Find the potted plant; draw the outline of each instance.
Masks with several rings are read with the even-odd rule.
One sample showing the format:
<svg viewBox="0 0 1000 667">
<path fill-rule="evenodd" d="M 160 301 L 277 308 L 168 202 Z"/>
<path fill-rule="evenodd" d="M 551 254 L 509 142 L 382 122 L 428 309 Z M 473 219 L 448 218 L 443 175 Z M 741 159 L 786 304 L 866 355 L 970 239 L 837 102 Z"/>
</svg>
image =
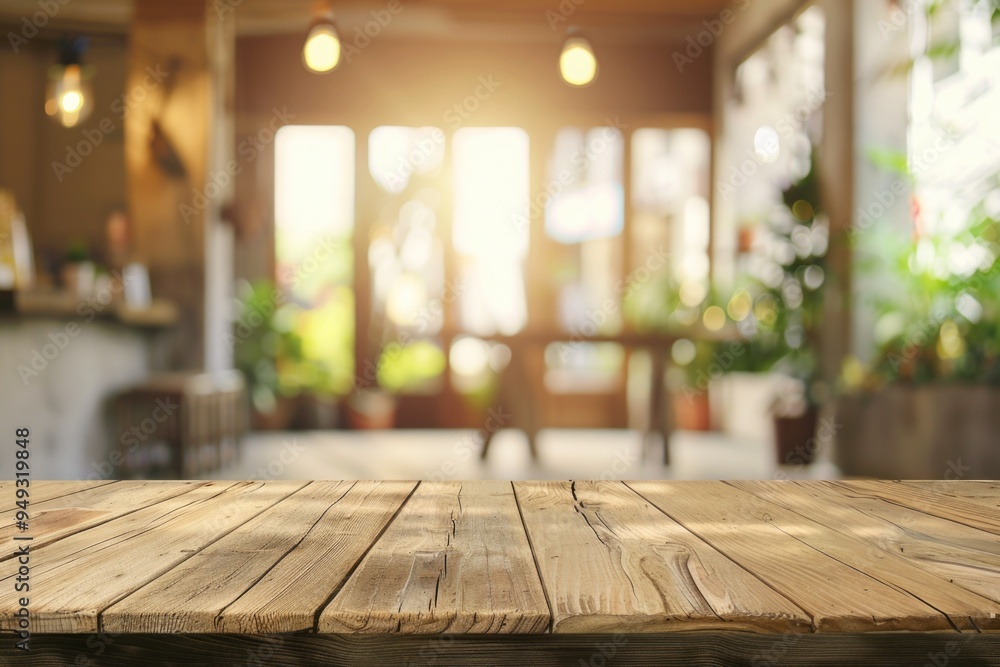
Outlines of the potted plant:
<svg viewBox="0 0 1000 667">
<path fill-rule="evenodd" d="M 715 361 L 716 343 L 704 340 L 692 341 L 687 339 L 683 339 L 676 342 L 672 350 L 672 364 L 668 385 L 675 424 L 678 429 L 693 431 L 712 431 L 712 414 L 709 393 L 713 371 L 712 365 Z"/>
<path fill-rule="evenodd" d="M 824 388 L 818 359 L 825 286 L 828 270 L 826 255 L 828 243 L 828 227 L 819 202 L 816 168 L 814 159 L 807 173 L 782 193 L 782 204 L 777 206 L 764 227 L 763 245 L 766 250 L 751 281 L 744 287 L 750 303 L 747 315 L 739 324 L 741 332 L 748 338 L 747 348 L 735 370 L 751 367 L 757 370 L 767 370 L 780 376 L 771 407 L 778 464 L 809 464 L 816 458 L 815 438 Z"/>
<path fill-rule="evenodd" d="M 95 267 L 90 258 L 90 254 L 86 244 L 82 241 L 74 241 L 70 246 L 62 266 L 60 273 L 63 285 L 67 292 L 78 297 L 85 297 L 90 295 L 94 289 Z"/>
<path fill-rule="evenodd" d="M 984 196 L 970 207 L 966 224 L 931 231 L 916 222 L 910 235 L 875 228 L 867 230 L 864 244 L 878 249 L 878 262 L 859 262 L 860 275 L 887 287 L 869 299 L 875 314 L 875 353 L 866 365 L 853 358 L 844 363 L 836 418 L 844 425 L 837 444 L 837 463 L 845 474 L 924 479 L 1000 476 L 1000 450 L 996 446 L 1000 423 L 1000 266 L 996 251 L 1000 244 L 1000 217 Z M 988 193 L 1000 186 L 1000 174 L 986 179 Z"/>
<path fill-rule="evenodd" d="M 294 398 L 298 388 L 281 379 L 280 364 L 296 357 L 301 347 L 298 336 L 286 326 L 282 326 L 279 314 L 285 302 L 283 294 L 270 280 L 259 280 L 252 284 L 244 282 L 238 289 L 239 311 L 231 339 L 235 365 L 247 378 L 252 411 L 252 426 L 259 430 L 285 430 L 290 426 L 296 410 Z"/>
</svg>

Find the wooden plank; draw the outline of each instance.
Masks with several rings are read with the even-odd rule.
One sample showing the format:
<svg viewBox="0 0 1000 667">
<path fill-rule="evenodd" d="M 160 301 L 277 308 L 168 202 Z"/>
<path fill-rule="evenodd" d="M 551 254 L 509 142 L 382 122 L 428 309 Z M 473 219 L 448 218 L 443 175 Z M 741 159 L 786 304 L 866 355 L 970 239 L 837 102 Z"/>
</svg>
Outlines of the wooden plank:
<svg viewBox="0 0 1000 667">
<path fill-rule="evenodd" d="M 419 665 L 429 667 L 501 666 L 506 667 L 595 667 L 599 665 L 637 667 L 686 667 L 697 665 L 771 667 L 902 667 L 1000 665 L 1000 633 L 967 634 L 945 633 L 784 634 L 701 631 L 623 635 L 538 634 L 530 635 L 453 635 L 442 637 L 415 635 L 319 635 L 312 633 L 285 635 L 182 635 L 160 634 L 120 635 L 33 635 L 29 659 L 13 647 L 13 641 L 0 642 L 0 664 L 29 664 L 33 667 L 66 667 L 73 664 L 106 667 L 246 666 L 301 666 L 354 667 L 374 665 Z"/>
<path fill-rule="evenodd" d="M 844 481 L 831 483 L 843 490 L 848 497 L 877 497 L 889 502 L 953 521 L 998 535 L 1000 535 L 1000 513 L 991 508 L 964 498 L 952 497 L 898 482 L 884 481 Z"/>
<path fill-rule="evenodd" d="M 204 484 L 205 482 L 141 481 L 94 486 L 69 494 L 57 496 L 50 500 L 33 502 L 29 509 L 29 530 L 23 533 L 12 524 L 0 525 L 0 541 L 7 544 L 17 535 L 30 535 L 32 539 L 32 549 L 38 549 L 59 539 L 187 492 Z M 0 554 L 0 561 L 15 557 L 15 552 Z"/>
<path fill-rule="evenodd" d="M 922 631 L 951 629 L 952 625 L 943 614 L 917 599 L 877 580 L 812 547 L 774 520 L 777 507 L 733 488 L 722 482 L 693 482 L 671 483 L 640 481 L 627 484 L 675 520 L 790 599 L 812 616 L 817 632 L 856 632 L 901 630 Z M 799 532 L 825 533 L 827 529 L 801 517 Z"/>
<path fill-rule="evenodd" d="M 265 511 L 163 575 L 111 606 L 101 614 L 101 627 L 107 632 L 124 633 L 155 632 L 286 632 L 313 629 L 317 612 L 362 556 L 416 485 L 412 482 L 313 482 Z"/>
<path fill-rule="evenodd" d="M 762 631 L 808 630 L 812 622 L 803 611 L 644 500 L 620 482 L 517 482 L 514 487 L 543 583 L 553 610 L 553 632 L 656 632 L 701 629 L 722 629 Z"/>
<path fill-rule="evenodd" d="M 879 549 L 888 550 L 904 555 L 922 567 L 934 572 L 961 586 L 1000 602 L 1000 540 L 993 534 L 874 498 L 855 497 L 848 500 L 851 508 L 863 516 L 852 515 L 850 526 L 855 533 L 875 542 Z M 835 506 L 844 505 L 845 499 L 836 487 L 813 483 L 796 483 L 796 487 Z"/>
<path fill-rule="evenodd" d="M 306 482 L 254 482 L 220 483 L 210 482 L 187 493 L 70 536 L 34 552 L 31 574 L 32 632 L 93 632 L 98 630 L 98 614 L 116 601 L 154 579 L 303 486 Z M 15 602 L 10 595 L 0 603 L 0 627 L 11 630 L 14 626 Z M 0 585 L 9 585 L 10 575 Z"/>
<path fill-rule="evenodd" d="M 1000 481 L 982 481 L 978 480 L 966 481 L 950 481 L 932 480 L 928 481 L 902 480 L 903 484 L 940 494 L 951 496 L 973 502 L 985 503 L 990 507 L 1000 509 Z"/>
<path fill-rule="evenodd" d="M 315 627 L 318 613 L 401 508 L 417 484 L 411 481 L 361 481 L 356 484 L 315 526 L 298 545 L 245 594 L 223 610 L 216 620 L 216 627 L 222 632 L 286 632 Z"/>
<path fill-rule="evenodd" d="M 962 631 L 977 631 L 981 629 L 1000 629 L 1000 557 L 986 552 L 977 552 L 971 562 L 974 578 L 989 585 L 970 587 L 957 585 L 946 568 L 944 572 L 934 566 L 936 560 L 951 561 L 963 559 L 959 549 L 952 539 L 955 529 L 966 534 L 979 531 L 931 517 L 937 524 L 937 537 L 908 533 L 898 525 L 913 520 L 905 514 L 916 514 L 878 500 L 866 501 L 882 504 L 891 517 L 889 521 L 871 517 L 854 508 L 854 499 L 847 503 L 836 492 L 814 484 L 802 485 L 791 482 L 757 482 L 736 481 L 727 483 L 782 509 L 772 513 L 772 519 L 788 532 L 804 542 L 873 577 L 896 588 L 910 593 L 947 615 Z M 803 517 L 831 529 L 818 533 L 798 525 Z M 1000 552 L 1000 543 L 994 539 L 996 552 Z M 984 560 L 992 561 L 984 570 Z M 861 504 L 867 499 L 856 499 Z"/>
<path fill-rule="evenodd" d="M 28 488 L 30 494 L 29 498 L 31 506 L 44 502 L 73 494 L 119 483 L 114 481 L 62 481 L 40 480 L 31 482 Z M 0 483 L 0 498 L 14 498 L 16 482 L 8 480 Z M 4 523 L 8 520 L 7 515 L 13 515 L 16 509 L 11 502 L 9 506 L 5 503 L 3 508 L 0 512 L 0 518 Z"/>
<path fill-rule="evenodd" d="M 473 483 L 445 482 L 423 482 L 319 618 L 318 631 L 348 633 L 535 633 L 547 630 L 550 616 L 510 483 L 486 481 Z"/>
</svg>

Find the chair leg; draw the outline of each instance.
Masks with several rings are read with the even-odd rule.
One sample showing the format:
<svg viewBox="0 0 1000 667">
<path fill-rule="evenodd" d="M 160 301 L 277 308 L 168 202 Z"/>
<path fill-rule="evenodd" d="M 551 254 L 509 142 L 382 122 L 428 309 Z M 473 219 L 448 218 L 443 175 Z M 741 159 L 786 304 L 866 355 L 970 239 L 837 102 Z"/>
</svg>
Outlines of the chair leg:
<svg viewBox="0 0 1000 667">
<path fill-rule="evenodd" d="M 670 440 L 672 432 L 672 418 L 665 381 L 666 367 L 666 352 L 661 349 L 654 349 L 650 351 L 651 363 L 651 374 L 649 394 L 650 398 L 648 413 L 649 422 L 647 434 L 660 433 L 663 442 L 664 452 L 664 466 L 670 466 Z"/>
</svg>

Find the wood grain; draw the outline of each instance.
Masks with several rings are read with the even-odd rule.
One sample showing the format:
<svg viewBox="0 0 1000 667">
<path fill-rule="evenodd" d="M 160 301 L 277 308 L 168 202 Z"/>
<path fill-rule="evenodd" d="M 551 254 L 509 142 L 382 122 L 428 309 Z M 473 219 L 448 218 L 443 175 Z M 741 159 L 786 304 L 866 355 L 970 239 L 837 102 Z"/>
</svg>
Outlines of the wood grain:
<svg viewBox="0 0 1000 667">
<path fill-rule="evenodd" d="M 355 484 L 314 522 L 298 543 L 265 573 L 250 589 L 223 608 L 214 621 L 215 631 L 235 633 L 291 632 L 315 627 L 316 616 L 385 528 L 416 486 L 416 482 L 398 481 L 360 481 Z M 232 545 L 219 545 L 223 553 Z"/>
<path fill-rule="evenodd" d="M 363 664 L 394 659 L 407 649 L 429 664 L 558 664 L 558 645 L 587 664 L 595 654 L 581 654 L 590 637 L 626 637 L 634 653 L 616 644 L 625 665 L 685 654 L 689 646 L 727 646 L 762 652 L 742 655 L 706 648 L 719 664 L 808 664 L 809 650 L 830 650 L 851 664 L 876 664 L 893 656 L 862 636 L 898 632 L 925 645 L 934 637 L 1000 637 L 1000 539 L 997 534 L 999 492 L 994 482 L 644 482 L 191 482 L 39 483 L 44 501 L 33 495 L 30 608 L 35 639 L 60 634 L 50 656 L 61 656 L 76 632 L 82 643 L 109 633 L 127 664 L 156 664 L 153 645 L 201 656 L 209 662 L 176 659 L 186 665 L 253 663 L 241 650 L 265 645 L 244 641 L 254 636 L 283 638 L 272 654 L 255 657 L 260 664 L 310 664 L 323 646 L 340 651 L 329 664 Z M 0 597 L 0 630 L 15 628 L 16 599 Z M 441 637 L 504 635 L 517 636 L 443 648 Z M 0 586 L 13 587 L 14 564 L 7 555 Z M 302 632 L 336 639 L 328 644 L 297 641 Z M 951 665 L 983 654 L 962 649 Z M 184 637 L 183 643 L 161 643 L 174 633 Z M 0 526 L 0 536 L 13 537 L 10 524 Z M 804 643 L 827 635 L 833 643 Z"/>
<path fill-rule="evenodd" d="M 830 531 L 807 519 L 797 517 L 798 530 L 789 533 L 789 522 L 774 520 L 779 508 L 720 482 L 689 482 L 666 484 L 655 482 L 628 482 L 629 486 L 671 517 L 790 599 L 812 616 L 817 632 L 852 632 L 906 630 L 949 630 L 953 627 L 945 615 L 911 595 L 885 584 L 802 541 L 801 536 L 808 532 L 820 535 Z"/>
<path fill-rule="evenodd" d="M 906 557 L 916 564 L 948 580 L 996 601 L 1000 601 L 1000 542 L 995 535 L 944 519 L 898 506 L 876 498 L 846 498 L 831 485 L 812 483 L 795 483 L 796 488 L 815 499 L 807 508 L 821 520 L 817 505 L 822 503 L 829 509 L 835 507 L 853 511 L 846 519 L 846 529 L 876 546 L 880 550 L 887 550 Z M 782 495 L 791 491 L 783 487 Z"/>
<path fill-rule="evenodd" d="M 916 487 L 921 489 L 970 501 L 983 503 L 992 508 L 1000 509 L 1000 482 L 994 481 L 927 481 L 903 480 L 903 484 Z"/>
<path fill-rule="evenodd" d="M 946 519 L 995 534 L 1000 535 L 1000 513 L 989 507 L 984 507 L 982 503 L 959 497 L 945 495 L 898 482 L 880 481 L 846 481 L 831 483 L 845 491 L 848 497 L 877 497 L 892 503 Z"/>
<path fill-rule="evenodd" d="M 32 481 L 28 487 L 30 504 L 33 505 L 80 492 L 114 484 L 114 481 L 62 481 L 41 480 Z M 16 486 L 15 481 L 7 480 L 0 483 L 0 493 L 6 498 L 13 498 Z M 12 515 L 17 508 L 12 506 L 0 509 L 0 515 L 6 523 L 8 515 Z"/>
<path fill-rule="evenodd" d="M 801 609 L 695 536 L 619 482 L 517 482 L 514 486 L 542 579 L 553 608 L 553 632 L 645 632 L 676 631 L 727 626 L 735 630 L 776 631 L 810 629 L 810 619 Z"/>
<path fill-rule="evenodd" d="M 404 507 L 319 618 L 318 631 L 325 633 L 544 633 L 549 624 L 549 612 L 509 482 L 422 482 Z"/>
<path fill-rule="evenodd" d="M 973 561 L 965 561 L 965 568 L 973 566 L 977 580 L 990 579 L 992 586 L 968 588 L 959 585 L 934 565 L 935 557 L 948 560 L 963 559 L 950 539 L 946 551 L 934 540 L 922 540 L 894 524 L 862 513 L 852 505 L 844 506 L 836 493 L 816 485 L 801 485 L 794 482 L 734 482 L 728 484 L 777 507 L 771 513 L 772 519 L 779 527 L 807 544 L 880 581 L 920 599 L 948 616 L 958 629 L 975 632 L 981 629 L 1000 629 L 1000 606 L 994 598 L 1000 594 L 1000 558 L 986 552 L 977 552 Z M 955 530 L 969 533 L 978 531 L 949 522 L 937 527 L 937 534 L 954 534 Z M 878 501 L 868 501 L 881 504 L 890 510 L 899 523 L 912 523 L 912 519 L 892 506 Z M 818 532 L 800 524 L 804 517 L 831 530 Z M 986 558 L 992 560 L 990 569 L 982 570 Z M 914 554 L 924 554 L 924 558 L 914 558 Z"/>
<path fill-rule="evenodd" d="M 31 598 L 33 614 L 32 628 L 36 632 L 94 632 L 98 630 L 98 614 L 116 601 L 144 585 L 303 486 L 306 482 L 239 482 L 235 483 L 208 483 L 189 492 L 65 538 L 34 553 Z M 14 600 L 7 596 L 0 607 L 0 628 L 13 629 Z M 11 585 L 6 577 L 0 585 Z"/>
<path fill-rule="evenodd" d="M 73 534 L 187 492 L 204 484 L 204 482 L 173 482 L 146 481 L 121 485 L 104 485 L 90 486 L 70 494 L 59 495 L 49 500 L 33 501 L 29 508 L 30 530 L 23 534 L 12 524 L 0 525 L 0 541 L 7 544 L 16 535 L 30 535 L 33 539 L 31 548 L 36 549 Z M 15 552 L 0 554 L 0 561 L 15 557 Z"/>
<path fill-rule="evenodd" d="M 300 542 L 316 524 L 355 485 L 350 482 L 317 483 L 313 482 L 295 492 L 159 577 L 120 600 L 102 613 L 101 624 L 104 631 L 117 633 L 209 632 L 216 631 L 215 620 L 226 607 L 245 593 Z M 169 614 L 163 614 L 164 609 L 177 610 Z"/>
</svg>

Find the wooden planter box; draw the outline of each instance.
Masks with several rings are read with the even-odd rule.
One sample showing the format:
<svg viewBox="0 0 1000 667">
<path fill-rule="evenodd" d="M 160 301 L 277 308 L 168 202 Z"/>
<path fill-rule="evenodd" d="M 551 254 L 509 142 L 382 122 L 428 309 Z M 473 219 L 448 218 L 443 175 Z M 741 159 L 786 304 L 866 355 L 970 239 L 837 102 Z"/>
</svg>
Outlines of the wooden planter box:
<svg viewBox="0 0 1000 667">
<path fill-rule="evenodd" d="M 1000 389 L 986 386 L 926 385 L 917 387 L 891 386 L 872 393 L 864 393 L 842 397 L 838 401 L 835 416 L 836 444 L 836 461 L 844 475 L 902 479 L 1000 479 Z"/>
</svg>

